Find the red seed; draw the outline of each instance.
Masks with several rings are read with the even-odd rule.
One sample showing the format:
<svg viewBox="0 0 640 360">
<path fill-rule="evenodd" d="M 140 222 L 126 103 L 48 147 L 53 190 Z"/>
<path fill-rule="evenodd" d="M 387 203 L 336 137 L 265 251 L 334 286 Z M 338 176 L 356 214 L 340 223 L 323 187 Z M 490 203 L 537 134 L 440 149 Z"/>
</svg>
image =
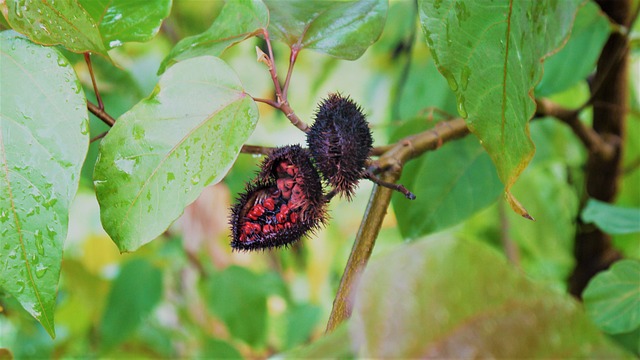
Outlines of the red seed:
<svg viewBox="0 0 640 360">
<path fill-rule="evenodd" d="M 298 170 L 296 166 L 292 165 L 288 167 L 287 166 L 286 172 L 289 176 L 294 177 L 295 177 L 298 172 Z"/>
<path fill-rule="evenodd" d="M 282 194 L 282 198 L 286 200 L 289 200 L 291 198 L 292 192 L 293 191 L 289 190 L 287 191 L 283 191 Z"/>
<path fill-rule="evenodd" d="M 285 227 L 281 224 L 280 223 L 276 224 L 276 231 L 279 231 L 277 232 L 284 230 Z"/>
<path fill-rule="evenodd" d="M 273 199 L 272 198 L 268 198 L 264 200 L 263 205 L 267 210 L 273 211 L 275 208 L 275 203 Z"/>
<path fill-rule="evenodd" d="M 289 229 L 293 226 L 292 223 L 288 222 L 284 224 L 284 228 L 287 229 Z"/>
<path fill-rule="evenodd" d="M 277 223 L 285 223 L 288 219 L 286 215 L 287 214 L 279 213 L 277 214 L 276 215 L 276 219 Z"/>
<path fill-rule="evenodd" d="M 288 213 L 290 209 L 290 208 L 287 204 L 283 204 L 280 208 L 280 213 L 284 214 L 284 215 L 288 214 Z"/>
<path fill-rule="evenodd" d="M 274 231 L 275 230 L 273 226 L 268 224 L 265 224 L 262 229 L 263 233 L 269 233 Z"/>
<path fill-rule="evenodd" d="M 295 212 L 293 213 L 291 213 L 290 216 L 291 223 L 295 223 L 297 222 L 299 218 L 299 214 Z"/>
<path fill-rule="evenodd" d="M 265 211 L 265 209 L 262 205 L 258 204 L 256 204 L 251 210 L 250 212 L 259 216 L 263 215 Z"/>
</svg>

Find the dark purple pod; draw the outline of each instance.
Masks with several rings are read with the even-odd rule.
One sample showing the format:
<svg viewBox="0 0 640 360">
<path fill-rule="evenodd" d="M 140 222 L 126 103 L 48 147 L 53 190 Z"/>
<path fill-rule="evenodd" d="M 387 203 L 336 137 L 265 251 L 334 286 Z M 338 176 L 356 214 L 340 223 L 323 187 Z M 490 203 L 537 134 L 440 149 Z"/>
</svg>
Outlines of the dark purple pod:
<svg viewBox="0 0 640 360">
<path fill-rule="evenodd" d="M 246 251 L 287 246 L 297 241 L 304 235 L 317 229 L 326 221 L 326 207 L 320 178 L 312 164 L 307 150 L 295 145 L 275 149 L 262 163 L 261 170 L 256 179 L 247 185 L 245 192 L 241 194 L 232 208 L 230 221 L 232 234 L 231 245 L 233 249 Z"/>
<path fill-rule="evenodd" d="M 321 102 L 316 113 L 314 123 L 307 135 L 307 143 L 312 156 L 319 170 L 328 184 L 335 188 L 340 194 L 350 200 L 360 179 L 364 176 L 366 169 L 366 163 L 373 144 L 372 136 L 367 122 L 362 110 L 354 101 L 347 97 L 343 97 L 339 94 L 330 94 L 328 98 Z"/>
</svg>

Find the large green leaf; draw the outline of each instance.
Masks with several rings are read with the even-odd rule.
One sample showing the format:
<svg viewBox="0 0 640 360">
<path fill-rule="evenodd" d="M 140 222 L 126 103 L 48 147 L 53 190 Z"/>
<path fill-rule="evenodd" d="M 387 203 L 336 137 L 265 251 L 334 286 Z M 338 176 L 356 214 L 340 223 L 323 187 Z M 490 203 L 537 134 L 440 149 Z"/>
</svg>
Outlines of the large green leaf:
<svg viewBox="0 0 640 360">
<path fill-rule="evenodd" d="M 90 15 L 98 26 L 104 44 L 108 49 L 119 46 L 124 42 L 135 41 L 141 42 L 150 40 L 158 31 L 162 22 L 170 13 L 172 0 L 80 0 L 79 2 Z"/>
<path fill-rule="evenodd" d="M 610 23 L 595 2 L 589 1 L 579 10 L 568 43 L 559 51 L 544 62 L 544 75 L 535 90 L 536 96 L 546 96 L 566 90 L 579 81 L 584 81 L 594 69 L 598 58 L 610 32 Z"/>
<path fill-rule="evenodd" d="M 8 19 L 13 29 L 26 35 L 35 42 L 46 45 L 55 45 L 60 44 L 74 52 L 94 52 L 108 57 L 107 50 L 103 44 L 99 29 L 96 23 L 89 13 L 74 0 L 63 0 L 51 1 L 19 0 L 7 0 L 8 14 Z"/>
<path fill-rule="evenodd" d="M 603 334 L 588 320 L 578 303 L 568 296 L 531 282 L 515 269 L 511 268 L 501 256 L 483 243 L 446 238 L 435 238 L 410 244 L 371 262 L 364 274 L 356 292 L 351 327 L 351 335 L 364 358 L 548 358 L 573 357 L 616 358 L 624 357 L 622 351 L 610 344 Z"/>
<path fill-rule="evenodd" d="M 67 233 L 69 206 L 77 191 L 81 168 L 89 144 L 86 102 L 73 68 L 57 50 L 36 45 L 12 31 L 0 32 L 0 71 L 2 82 L 0 94 L 0 237 L 2 241 L 0 286 L 19 300 L 24 308 L 41 323 L 51 336 L 55 335 L 53 317 L 64 241 Z"/>
<path fill-rule="evenodd" d="M 265 0 L 270 13 L 269 33 L 272 39 L 282 41 L 291 47 L 299 49 L 310 49 L 342 59 L 354 60 L 360 57 L 370 45 L 374 43 L 380 35 L 384 26 L 388 4 L 386 0 L 317 1 L 297 0 L 282 1 L 278 0 Z"/>
<path fill-rule="evenodd" d="M 586 223 L 594 223 L 603 231 L 610 234 L 630 234 L 640 232 L 640 208 L 629 208 L 617 206 L 590 198 L 581 215 L 582 220 Z"/>
<path fill-rule="evenodd" d="M 151 312 L 160 301 L 162 294 L 162 271 L 144 259 L 136 259 L 125 264 L 122 268 L 111 289 L 100 327 L 103 349 L 109 349 L 128 338 Z"/>
<path fill-rule="evenodd" d="M 416 200 L 408 204 L 403 194 L 394 194 L 392 200 L 400 231 L 405 238 L 413 239 L 454 225 L 464 220 L 497 200 L 501 191 L 502 187 L 490 158 L 474 137 L 468 137 L 448 144 L 413 161 L 404 168 L 401 181 L 416 195 Z M 420 131 L 425 129 L 425 121 L 421 119 L 405 123 L 396 133 L 403 134 L 408 128 Z M 403 135 L 395 135 L 394 138 L 401 138 Z"/>
<path fill-rule="evenodd" d="M 262 283 L 262 277 L 242 267 L 232 266 L 219 273 L 215 274 L 206 285 L 205 291 L 208 306 L 227 326 L 231 335 L 248 343 L 255 347 L 264 343 L 266 335 L 267 317 L 267 296 L 269 290 Z"/>
<path fill-rule="evenodd" d="M 258 117 L 257 107 L 253 101 L 243 90 L 238 78 L 230 67 L 218 58 L 206 56 L 186 60 L 175 65 L 162 76 L 154 92 L 120 117 L 102 142 L 94 174 L 96 192 L 101 208 L 102 225 L 121 251 L 132 251 L 160 235 L 182 213 L 185 206 L 194 201 L 204 187 L 220 181 L 234 162 L 242 145 L 253 131 Z"/>
<path fill-rule="evenodd" d="M 535 107 L 531 91 L 539 81 L 542 73 L 542 59 L 552 53 L 565 41 L 578 8 L 583 0 L 493 1 L 419 0 L 419 13 L 424 32 L 439 70 L 447 80 L 457 96 L 459 113 L 466 121 L 471 131 L 479 138 L 496 165 L 500 178 L 505 185 L 505 193 L 514 210 L 524 216 L 528 216 L 527 212 L 511 194 L 510 189 L 533 156 L 535 149 L 529 135 L 528 121 L 534 115 Z"/>
<path fill-rule="evenodd" d="M 610 269 L 599 274 L 591 280 L 583 293 L 583 299 L 587 313 L 600 328 L 609 334 L 618 334 L 628 332 L 640 327 L 640 260 L 622 260 L 613 264 Z"/>
<path fill-rule="evenodd" d="M 205 55 L 219 56 L 224 50 L 250 37 L 262 32 L 266 28 L 269 21 L 269 14 L 267 8 L 261 0 L 238 0 L 227 2 L 219 15 L 209 29 L 200 34 L 182 39 L 171 51 L 163 61 L 158 72 L 162 73 L 175 62 L 194 57 Z"/>
</svg>

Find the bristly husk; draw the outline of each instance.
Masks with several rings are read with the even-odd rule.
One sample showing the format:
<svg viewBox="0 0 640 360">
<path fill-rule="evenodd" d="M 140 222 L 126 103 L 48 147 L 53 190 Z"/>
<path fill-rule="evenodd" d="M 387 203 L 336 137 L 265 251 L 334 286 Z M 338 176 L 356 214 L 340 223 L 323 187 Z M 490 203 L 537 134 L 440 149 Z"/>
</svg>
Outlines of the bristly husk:
<svg viewBox="0 0 640 360">
<path fill-rule="evenodd" d="M 319 170 L 328 184 L 336 189 L 340 195 L 350 200 L 360 179 L 364 177 L 366 169 L 366 163 L 373 144 L 372 136 L 367 122 L 362 110 L 355 102 L 348 97 L 344 97 L 339 94 L 330 94 L 328 98 L 320 103 L 315 116 L 315 121 L 307 135 L 307 143 L 312 156 Z"/>
</svg>

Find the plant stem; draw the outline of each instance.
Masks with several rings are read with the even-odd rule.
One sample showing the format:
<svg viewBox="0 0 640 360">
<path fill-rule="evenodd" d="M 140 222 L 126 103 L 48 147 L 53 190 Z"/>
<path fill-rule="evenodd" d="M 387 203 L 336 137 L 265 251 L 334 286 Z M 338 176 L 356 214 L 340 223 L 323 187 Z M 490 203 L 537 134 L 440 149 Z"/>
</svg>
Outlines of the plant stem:
<svg viewBox="0 0 640 360">
<path fill-rule="evenodd" d="M 311 128 L 296 115 L 288 102 L 287 94 L 290 80 L 294 65 L 297 58 L 298 50 L 295 46 L 291 48 L 290 62 L 285 83 L 283 90 L 278 79 L 274 56 L 268 31 L 266 28 L 262 30 L 267 46 L 268 54 L 265 54 L 257 47 L 258 55 L 258 61 L 263 62 L 267 65 L 275 88 L 276 96 L 276 100 L 263 99 L 259 98 L 254 98 L 254 100 L 269 104 L 273 107 L 278 109 L 285 114 L 292 124 L 304 132 L 308 132 Z"/>
<path fill-rule="evenodd" d="M 105 109 L 101 109 L 96 105 L 94 104 L 89 101 L 87 101 L 87 109 L 106 124 L 111 127 L 115 124 L 115 119 L 103 110 Z"/>
<path fill-rule="evenodd" d="M 269 155 L 274 148 L 270 147 L 258 146 L 254 145 L 250 145 L 244 144 L 246 145 L 243 145 L 240 152 L 243 153 L 247 154 L 260 155 Z"/>
<path fill-rule="evenodd" d="M 334 330 L 337 326 L 350 316 L 352 311 L 352 294 L 356 283 L 364 269 L 369 259 L 383 221 L 386 214 L 393 190 L 381 186 L 375 185 L 361 223 L 344 273 L 341 280 L 327 327 L 327 332 Z M 388 182 L 394 182 L 398 180 L 400 176 L 400 171 L 386 172 L 381 179 Z"/>
<path fill-rule="evenodd" d="M 85 52 L 84 55 L 85 62 L 87 63 L 88 68 L 92 82 L 93 87 L 96 97 L 98 103 L 98 107 L 100 110 L 104 110 L 104 105 L 99 92 L 96 81 L 95 76 L 93 71 L 89 52 Z"/>
<path fill-rule="evenodd" d="M 564 108 L 559 105 L 554 103 L 547 99 L 536 99 L 537 108 L 536 113 L 539 116 L 550 116 L 558 119 L 570 126 L 574 133 L 582 142 L 589 151 L 589 152 L 605 159 L 611 159 L 615 154 L 615 147 L 611 144 L 605 141 L 600 134 L 580 121 L 579 116 L 579 109 L 573 110 Z"/>
<path fill-rule="evenodd" d="M 327 327 L 327 332 L 331 331 L 351 315 L 352 307 L 351 301 L 356 282 L 359 276 L 364 270 L 371 254 L 382 223 L 386 214 L 393 190 L 388 188 L 375 185 L 353 246 L 334 301 L 332 310 Z M 409 136 L 386 148 L 377 162 L 381 181 L 394 184 L 400 178 L 402 167 L 406 162 L 430 150 L 436 149 L 446 142 L 467 135 L 469 131 L 464 120 L 460 118 L 444 122 L 433 129 Z"/>
</svg>

